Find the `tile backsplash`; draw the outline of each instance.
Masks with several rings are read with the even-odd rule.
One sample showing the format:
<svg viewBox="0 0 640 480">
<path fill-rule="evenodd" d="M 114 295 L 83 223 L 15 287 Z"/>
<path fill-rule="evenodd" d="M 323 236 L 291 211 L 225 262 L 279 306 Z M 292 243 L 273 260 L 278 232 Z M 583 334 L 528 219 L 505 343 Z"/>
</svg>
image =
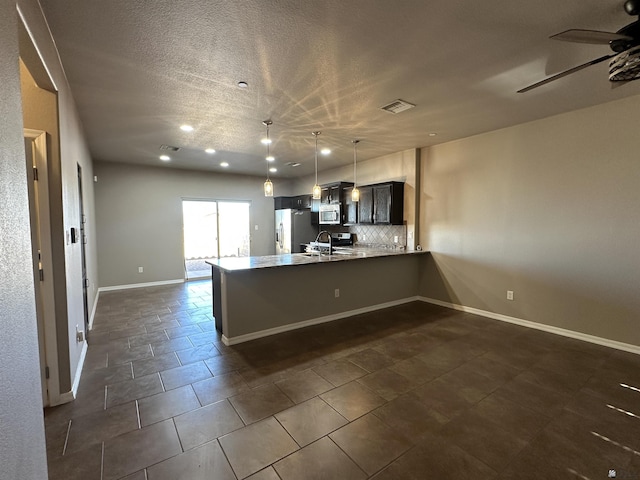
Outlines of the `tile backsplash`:
<svg viewBox="0 0 640 480">
<path fill-rule="evenodd" d="M 352 226 L 332 226 L 326 229 L 331 232 L 349 232 L 355 234 L 355 240 L 356 245 L 366 247 L 386 248 L 401 247 L 406 247 L 407 243 L 407 232 L 406 225 L 354 225 Z M 394 241 L 397 236 L 397 242 Z"/>
</svg>

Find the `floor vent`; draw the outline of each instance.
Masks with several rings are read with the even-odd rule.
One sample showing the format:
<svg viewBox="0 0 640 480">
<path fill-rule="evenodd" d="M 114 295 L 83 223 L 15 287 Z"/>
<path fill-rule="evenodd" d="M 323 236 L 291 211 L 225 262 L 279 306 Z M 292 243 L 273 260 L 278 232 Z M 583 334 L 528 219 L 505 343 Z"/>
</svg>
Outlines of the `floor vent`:
<svg viewBox="0 0 640 480">
<path fill-rule="evenodd" d="M 395 114 L 402 112 L 415 107 L 416 105 L 410 103 L 400 99 L 398 99 L 384 106 L 380 107 L 381 109 L 390 113 Z"/>
</svg>

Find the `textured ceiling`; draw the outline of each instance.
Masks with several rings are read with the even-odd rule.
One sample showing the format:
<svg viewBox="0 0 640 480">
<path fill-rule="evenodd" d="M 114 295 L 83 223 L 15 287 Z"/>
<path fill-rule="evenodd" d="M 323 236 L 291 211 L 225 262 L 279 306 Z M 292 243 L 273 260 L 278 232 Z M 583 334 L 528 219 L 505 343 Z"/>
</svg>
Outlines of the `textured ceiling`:
<svg viewBox="0 0 640 480">
<path fill-rule="evenodd" d="M 274 176 L 291 177 L 313 173 L 313 130 L 320 130 L 319 146 L 333 149 L 331 156 L 318 158 L 321 170 L 352 162 L 352 138 L 360 138 L 359 161 L 406 149 L 436 144 L 640 93 L 640 80 L 613 88 L 607 79 L 607 62 L 599 64 L 522 95 L 515 91 L 550 75 L 608 53 L 608 46 L 574 44 L 548 40 L 549 35 L 574 27 L 615 31 L 635 19 L 625 14 L 620 0 L 604 0 L 515 2 L 510 0 L 428 2 L 424 0 L 179 0 L 132 1 L 128 0 L 41 0 L 79 109 L 93 157 L 98 160 L 221 171 L 220 161 L 231 164 L 225 171 L 262 175 L 266 173 L 263 120 L 272 119 L 272 149 L 279 172 Z M 378 108 L 399 98 L 418 106 L 395 116 Z M 161 143 L 181 147 L 167 164 L 158 160 Z M 194 125 L 194 133 L 179 131 L 180 124 Z M 218 150 L 214 156 L 203 152 L 208 146 Z M 301 162 L 298 168 L 285 167 L 285 162 Z M 238 89 L 237 81 L 247 81 L 248 89 Z"/>
</svg>

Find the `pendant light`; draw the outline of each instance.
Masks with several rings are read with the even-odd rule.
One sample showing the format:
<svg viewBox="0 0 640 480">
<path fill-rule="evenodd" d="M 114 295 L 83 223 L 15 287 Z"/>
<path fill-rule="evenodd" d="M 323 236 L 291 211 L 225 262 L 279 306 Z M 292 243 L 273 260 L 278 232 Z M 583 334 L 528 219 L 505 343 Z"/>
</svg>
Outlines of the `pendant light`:
<svg viewBox="0 0 640 480">
<path fill-rule="evenodd" d="M 360 196 L 360 192 L 357 186 L 356 174 L 357 156 L 357 145 L 359 142 L 359 140 L 355 139 L 352 142 L 354 146 L 354 184 L 353 188 L 351 192 L 351 198 L 352 202 L 359 202 Z"/>
<path fill-rule="evenodd" d="M 269 135 L 269 127 L 274 123 L 270 120 L 266 120 L 262 122 L 266 127 L 266 137 L 263 141 L 267 146 L 267 155 L 266 159 L 268 162 L 273 160 L 270 154 L 270 147 L 271 141 Z M 272 197 L 274 192 L 273 188 L 273 184 L 270 179 L 269 172 L 269 167 L 267 162 L 267 179 L 264 183 L 264 193 L 265 197 Z"/>
<path fill-rule="evenodd" d="M 321 199 L 321 188 L 318 184 L 318 136 L 322 133 L 318 131 L 316 132 L 312 132 L 315 138 L 315 183 L 313 187 L 312 194 L 312 199 L 317 200 Z"/>
</svg>

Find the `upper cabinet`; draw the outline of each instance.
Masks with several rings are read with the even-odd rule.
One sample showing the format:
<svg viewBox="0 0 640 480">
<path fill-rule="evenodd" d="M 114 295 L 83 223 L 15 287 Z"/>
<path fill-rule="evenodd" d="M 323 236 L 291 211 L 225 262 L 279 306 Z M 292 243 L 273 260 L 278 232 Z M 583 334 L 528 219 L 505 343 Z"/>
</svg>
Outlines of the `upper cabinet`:
<svg viewBox="0 0 640 480">
<path fill-rule="evenodd" d="M 403 225 L 404 187 L 404 182 L 387 182 L 379 184 L 371 185 L 359 187 L 360 191 L 360 199 L 358 207 L 358 223 L 363 224 Z"/>
<path fill-rule="evenodd" d="M 344 182 L 337 182 L 332 184 L 322 185 L 321 188 L 321 195 L 320 204 L 344 204 L 345 200 L 344 191 L 345 188 L 352 187 L 354 183 Z"/>
<path fill-rule="evenodd" d="M 274 205 L 276 210 L 287 209 L 306 209 L 312 207 L 312 202 L 311 195 L 298 195 L 300 196 L 288 197 L 283 196 L 274 198 Z"/>
<path fill-rule="evenodd" d="M 343 225 L 353 225 L 358 223 L 358 203 L 352 201 L 351 197 L 353 186 L 346 186 L 342 188 L 342 196 L 344 200 L 342 213 L 344 220 Z"/>
</svg>

